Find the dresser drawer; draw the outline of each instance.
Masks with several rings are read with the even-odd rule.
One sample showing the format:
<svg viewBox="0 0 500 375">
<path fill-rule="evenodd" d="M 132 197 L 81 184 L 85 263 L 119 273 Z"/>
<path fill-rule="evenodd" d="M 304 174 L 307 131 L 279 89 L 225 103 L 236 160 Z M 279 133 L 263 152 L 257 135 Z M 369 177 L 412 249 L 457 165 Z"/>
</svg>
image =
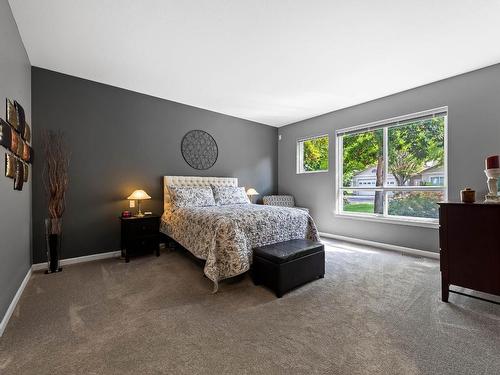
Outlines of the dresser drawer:
<svg viewBox="0 0 500 375">
<path fill-rule="evenodd" d="M 159 245 L 159 240 L 158 236 L 153 236 L 137 237 L 129 240 L 127 250 L 134 251 L 132 252 L 151 250 L 157 250 Z"/>
<path fill-rule="evenodd" d="M 129 237 L 134 237 L 152 235 L 159 233 L 159 221 L 155 220 L 138 220 L 138 221 L 127 223 L 128 227 L 127 233 Z"/>
<path fill-rule="evenodd" d="M 158 221 L 144 220 L 146 221 L 140 221 L 136 223 L 133 224 L 132 233 L 133 233 L 137 236 L 143 236 L 152 234 L 156 234 L 160 231 L 160 227 Z"/>
</svg>

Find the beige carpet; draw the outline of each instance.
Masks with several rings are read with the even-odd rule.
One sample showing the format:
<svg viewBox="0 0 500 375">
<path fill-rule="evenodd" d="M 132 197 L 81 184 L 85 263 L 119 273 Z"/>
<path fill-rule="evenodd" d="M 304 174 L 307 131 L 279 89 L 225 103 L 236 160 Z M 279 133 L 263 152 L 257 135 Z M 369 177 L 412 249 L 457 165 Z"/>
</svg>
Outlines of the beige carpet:
<svg viewBox="0 0 500 375">
<path fill-rule="evenodd" d="M 347 374 L 500 374 L 500 306 L 452 294 L 450 304 L 440 302 L 439 266 L 436 261 L 409 257 L 394 253 L 349 246 L 327 246 L 327 276 L 294 291 L 280 299 L 264 288 L 254 286 L 247 276 L 222 285 L 218 294 L 212 296 L 210 282 L 203 277 L 199 265 L 180 251 L 163 252 L 160 258 L 149 256 L 133 259 L 129 264 L 113 259 L 65 267 L 63 273 L 54 275 L 34 274 L 0 342 L 0 374 Z"/>
</svg>

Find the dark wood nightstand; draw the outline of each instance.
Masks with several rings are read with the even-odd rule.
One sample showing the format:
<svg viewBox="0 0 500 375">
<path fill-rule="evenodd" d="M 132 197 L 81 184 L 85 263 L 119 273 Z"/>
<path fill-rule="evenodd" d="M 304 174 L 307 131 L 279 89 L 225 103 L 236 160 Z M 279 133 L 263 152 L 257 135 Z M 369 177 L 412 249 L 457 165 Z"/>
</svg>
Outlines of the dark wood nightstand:
<svg viewBox="0 0 500 375">
<path fill-rule="evenodd" d="M 121 242 L 122 256 L 125 257 L 126 262 L 129 262 L 131 255 L 134 255 L 148 251 L 155 251 L 157 257 L 160 255 L 159 251 L 160 231 L 159 233 L 160 216 L 156 215 L 147 215 L 143 217 L 138 217 L 120 218 L 121 224 Z"/>
</svg>

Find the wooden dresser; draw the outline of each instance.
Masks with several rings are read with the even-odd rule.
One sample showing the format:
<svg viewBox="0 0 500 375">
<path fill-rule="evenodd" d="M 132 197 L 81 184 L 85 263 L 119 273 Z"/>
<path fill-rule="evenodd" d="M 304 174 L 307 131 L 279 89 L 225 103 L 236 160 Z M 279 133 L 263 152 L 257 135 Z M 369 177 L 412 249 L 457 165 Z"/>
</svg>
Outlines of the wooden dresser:
<svg viewBox="0 0 500 375">
<path fill-rule="evenodd" d="M 448 302 L 450 284 L 500 296 L 500 205 L 477 203 L 472 204 L 460 203 L 440 203 L 440 265 L 442 280 L 442 301 Z"/>
</svg>

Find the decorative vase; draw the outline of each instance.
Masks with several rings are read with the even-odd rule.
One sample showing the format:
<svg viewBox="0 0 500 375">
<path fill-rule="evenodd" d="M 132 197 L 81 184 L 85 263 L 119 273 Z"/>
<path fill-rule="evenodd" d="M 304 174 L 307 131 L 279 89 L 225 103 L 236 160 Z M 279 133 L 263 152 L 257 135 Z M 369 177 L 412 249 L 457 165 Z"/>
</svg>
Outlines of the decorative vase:
<svg viewBox="0 0 500 375">
<path fill-rule="evenodd" d="M 461 190 L 461 202 L 466 203 L 474 203 L 475 201 L 475 191 L 470 188 L 467 187 L 463 190 Z"/>
<path fill-rule="evenodd" d="M 46 273 L 53 273 L 62 271 L 62 267 L 60 267 L 61 240 L 62 234 L 62 219 L 49 219 L 48 217 L 45 221 L 47 257 L 48 267 Z"/>
<path fill-rule="evenodd" d="M 489 193 L 485 197 L 485 203 L 493 203 L 500 204 L 500 197 L 498 194 L 498 182 L 500 178 L 500 168 L 493 168 L 491 169 L 487 169 L 484 171 L 487 177 L 487 182 Z"/>
</svg>

